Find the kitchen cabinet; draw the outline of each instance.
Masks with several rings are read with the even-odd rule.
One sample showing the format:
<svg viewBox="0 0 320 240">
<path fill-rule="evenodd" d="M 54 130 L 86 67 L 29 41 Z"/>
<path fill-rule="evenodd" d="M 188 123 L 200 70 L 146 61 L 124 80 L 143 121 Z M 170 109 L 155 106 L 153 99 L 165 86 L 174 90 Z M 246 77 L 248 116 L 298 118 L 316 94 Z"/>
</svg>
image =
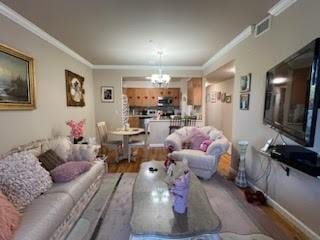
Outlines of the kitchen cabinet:
<svg viewBox="0 0 320 240">
<path fill-rule="evenodd" d="M 128 122 L 130 126 L 130 127 L 135 128 L 139 128 L 139 117 L 136 117 L 130 116 Z"/>
<path fill-rule="evenodd" d="M 172 97 L 173 101 L 173 105 L 177 107 L 180 105 L 180 89 L 178 88 L 123 88 L 123 94 L 126 94 L 128 98 L 128 102 L 130 107 L 157 107 L 158 101 L 158 97 Z"/>
<path fill-rule="evenodd" d="M 187 94 L 187 104 L 190 105 L 197 106 L 201 106 L 202 104 L 202 79 L 200 78 L 192 78 L 192 79 L 188 81 Z"/>
</svg>

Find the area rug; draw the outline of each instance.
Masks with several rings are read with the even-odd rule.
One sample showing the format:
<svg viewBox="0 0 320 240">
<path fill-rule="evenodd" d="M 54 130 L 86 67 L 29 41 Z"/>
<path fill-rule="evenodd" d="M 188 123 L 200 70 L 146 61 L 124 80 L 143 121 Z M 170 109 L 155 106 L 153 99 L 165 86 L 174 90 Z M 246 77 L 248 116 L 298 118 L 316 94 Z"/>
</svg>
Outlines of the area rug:
<svg viewBox="0 0 320 240">
<path fill-rule="evenodd" d="M 201 181 L 208 196 L 210 203 L 222 222 L 221 239 L 226 240 L 271 240 L 273 239 L 262 234 L 257 227 L 251 220 L 235 199 L 228 193 L 220 182 L 223 181 L 222 177 L 218 176 L 208 181 Z M 98 240 L 128 240 L 130 235 L 130 219 L 132 203 L 131 199 L 134 181 L 135 181 L 136 173 L 125 173 L 119 183 L 105 215 L 96 238 Z"/>
</svg>

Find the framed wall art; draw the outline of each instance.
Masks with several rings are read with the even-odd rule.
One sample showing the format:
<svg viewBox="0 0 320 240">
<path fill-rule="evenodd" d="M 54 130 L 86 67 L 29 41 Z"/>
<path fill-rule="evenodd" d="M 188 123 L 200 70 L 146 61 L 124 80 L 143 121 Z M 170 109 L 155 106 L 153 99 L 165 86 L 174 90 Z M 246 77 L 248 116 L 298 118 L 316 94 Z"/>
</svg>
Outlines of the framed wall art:
<svg viewBox="0 0 320 240">
<path fill-rule="evenodd" d="M 67 105 L 68 106 L 82 107 L 85 106 L 84 96 L 85 92 L 84 87 L 84 77 L 81 76 L 68 70 L 65 70 L 66 84 Z"/>
<path fill-rule="evenodd" d="M 250 92 L 251 86 L 251 78 L 252 74 L 250 73 L 244 76 L 241 76 L 240 81 L 240 92 L 242 93 L 246 92 Z"/>
<path fill-rule="evenodd" d="M 232 102 L 232 98 L 231 95 L 227 95 L 225 98 L 225 102 L 227 103 L 231 103 Z"/>
<path fill-rule="evenodd" d="M 210 98 L 210 102 L 212 103 L 216 103 L 217 99 L 217 93 L 218 92 L 214 91 L 212 93 L 211 91 Z"/>
<path fill-rule="evenodd" d="M 226 93 L 222 93 L 221 98 L 221 102 L 225 102 L 226 100 Z"/>
<path fill-rule="evenodd" d="M 250 94 L 246 93 L 248 94 L 240 94 L 240 110 L 249 110 L 250 98 Z"/>
<path fill-rule="evenodd" d="M 35 101 L 35 90 L 34 67 L 34 62 L 32 58 L 14 49 L 4 45 L 0 44 L 0 110 L 32 110 L 36 108 Z"/>
<path fill-rule="evenodd" d="M 110 103 L 114 102 L 114 88 L 110 86 L 102 86 L 101 89 L 101 101 L 103 102 Z"/>
</svg>

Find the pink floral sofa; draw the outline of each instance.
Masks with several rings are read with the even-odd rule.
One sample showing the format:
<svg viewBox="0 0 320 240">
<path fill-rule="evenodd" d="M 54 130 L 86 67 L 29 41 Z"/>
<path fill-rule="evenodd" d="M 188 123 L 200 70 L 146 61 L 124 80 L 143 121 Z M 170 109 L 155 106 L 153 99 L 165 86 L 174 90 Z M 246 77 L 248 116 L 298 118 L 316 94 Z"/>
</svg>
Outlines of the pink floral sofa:
<svg viewBox="0 0 320 240">
<path fill-rule="evenodd" d="M 65 239 L 68 234 L 81 215 L 84 210 L 100 186 L 102 178 L 106 171 L 106 167 L 103 161 L 95 159 L 99 148 L 94 145 L 74 145 L 65 137 L 52 139 L 36 141 L 13 149 L 8 153 L 0 156 L 0 161 L 9 155 L 18 152 L 32 152 L 36 157 L 51 148 L 54 151 L 63 159 L 67 160 L 72 154 L 79 160 L 87 160 L 93 157 L 92 162 L 92 166 L 90 170 L 77 177 L 72 181 L 65 183 L 53 183 L 51 187 L 44 193 L 36 198 L 23 210 L 20 224 L 14 234 L 13 240 L 57 240 Z"/>
<path fill-rule="evenodd" d="M 195 127 L 184 127 L 177 130 L 173 133 L 167 137 L 164 144 L 166 148 L 174 151 L 168 155 L 173 159 L 179 161 L 186 160 L 190 169 L 194 172 L 194 174 L 204 179 L 209 179 L 216 172 L 219 160 L 221 155 L 227 152 L 229 146 L 229 142 L 222 132 L 214 128 L 215 127 L 206 126 L 201 128 L 198 128 L 196 132 L 200 132 L 207 137 L 206 139 L 210 140 L 210 144 L 207 147 L 205 151 L 197 149 L 182 149 L 185 142 L 193 141 L 195 138 L 193 135 L 195 131 Z"/>
</svg>

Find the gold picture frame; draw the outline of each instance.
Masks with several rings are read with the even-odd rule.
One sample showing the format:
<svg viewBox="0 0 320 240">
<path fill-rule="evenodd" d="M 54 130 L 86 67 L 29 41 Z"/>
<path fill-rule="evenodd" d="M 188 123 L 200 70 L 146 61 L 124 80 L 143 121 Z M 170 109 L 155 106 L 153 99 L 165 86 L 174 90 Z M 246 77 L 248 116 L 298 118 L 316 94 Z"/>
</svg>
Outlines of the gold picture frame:
<svg viewBox="0 0 320 240">
<path fill-rule="evenodd" d="M 21 110 L 33 110 L 36 108 L 35 87 L 35 79 L 34 62 L 33 58 L 13 48 L 7 46 L 3 44 L 0 44 L 0 111 Z"/>
<path fill-rule="evenodd" d="M 67 106 L 79 107 L 83 107 L 85 106 L 84 93 L 85 95 L 84 84 L 84 77 L 81 76 L 68 70 L 65 70 L 66 86 Z"/>
</svg>

